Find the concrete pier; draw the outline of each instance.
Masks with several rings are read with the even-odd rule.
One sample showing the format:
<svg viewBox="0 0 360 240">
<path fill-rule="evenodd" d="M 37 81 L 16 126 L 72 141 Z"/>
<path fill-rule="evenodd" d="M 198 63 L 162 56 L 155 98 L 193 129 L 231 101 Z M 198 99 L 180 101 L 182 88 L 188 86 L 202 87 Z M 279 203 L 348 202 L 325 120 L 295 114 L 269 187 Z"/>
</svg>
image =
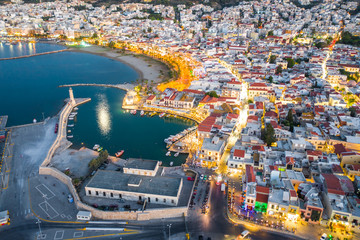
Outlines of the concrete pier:
<svg viewBox="0 0 360 240">
<path fill-rule="evenodd" d="M 38 53 L 29 55 L 25 55 L 16 57 L 4 58 L 0 58 L 0 61 L 9 60 L 13 60 L 17 59 L 26 58 L 37 56 L 52 54 L 62 52 L 68 51 L 68 49 L 62 49 L 64 50 L 50 51 L 51 52 Z"/>
<path fill-rule="evenodd" d="M 71 84 L 61 85 L 58 87 L 68 87 L 85 86 L 93 86 L 104 87 L 115 88 L 127 91 L 132 91 L 134 89 L 135 85 L 131 84 L 104 84 L 86 83 L 79 83 L 75 84 Z"/>
</svg>

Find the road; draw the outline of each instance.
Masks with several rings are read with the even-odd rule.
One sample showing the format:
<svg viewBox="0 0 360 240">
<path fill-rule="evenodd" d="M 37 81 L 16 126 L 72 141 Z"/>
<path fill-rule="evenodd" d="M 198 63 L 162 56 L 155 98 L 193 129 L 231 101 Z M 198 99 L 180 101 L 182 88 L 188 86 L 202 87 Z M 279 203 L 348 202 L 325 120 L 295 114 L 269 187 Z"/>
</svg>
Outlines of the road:
<svg viewBox="0 0 360 240">
<path fill-rule="evenodd" d="M 220 186 L 217 186 L 212 180 L 211 187 L 210 206 L 210 210 L 207 215 L 203 215 L 199 218 L 195 220 L 195 218 L 192 220 L 190 219 L 188 224 L 189 230 L 195 238 L 193 239 L 197 239 L 198 235 L 203 235 L 205 240 L 207 237 L 211 237 L 211 239 L 235 239 L 241 232 L 245 230 L 245 227 L 240 225 L 236 226 L 229 222 L 226 216 L 226 197 L 224 193 L 220 191 Z M 253 228 L 249 228 L 251 239 L 255 240 L 260 239 L 278 239 L 276 240 L 285 239 L 301 239 L 299 238 L 286 236 L 282 234 L 274 232 L 264 231 L 260 227 L 255 229 Z"/>
<path fill-rule="evenodd" d="M 142 224 L 140 223 L 118 224 L 98 224 L 94 225 L 86 224 L 73 224 L 57 223 L 41 222 L 41 228 L 42 232 L 46 232 L 52 230 L 62 229 L 66 231 L 75 231 L 84 228 L 88 227 L 105 228 L 125 228 L 131 230 L 135 230 L 140 233 L 136 234 L 136 239 L 168 239 L 168 227 L 165 225 L 171 221 L 167 221 L 162 223 L 158 222 Z M 5 229 L 1 230 L 1 239 L 33 239 L 39 229 L 37 224 L 35 220 L 27 220 L 22 222 L 22 224 L 14 226 L 10 226 Z M 183 221 L 172 221 L 171 231 L 171 235 L 183 232 L 185 227 Z M 134 236 L 129 235 L 125 235 L 121 237 L 124 239 L 134 239 Z M 97 231 L 97 235 L 103 235 L 112 231 Z M 119 236 L 109 236 L 105 239 L 119 239 Z"/>
</svg>

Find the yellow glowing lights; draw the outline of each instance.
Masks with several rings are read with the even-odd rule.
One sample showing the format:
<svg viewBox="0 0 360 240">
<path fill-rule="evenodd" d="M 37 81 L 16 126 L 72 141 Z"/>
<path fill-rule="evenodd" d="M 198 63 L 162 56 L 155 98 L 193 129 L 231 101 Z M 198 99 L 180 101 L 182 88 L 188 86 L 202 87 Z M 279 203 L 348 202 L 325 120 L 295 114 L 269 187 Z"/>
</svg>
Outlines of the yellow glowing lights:
<svg viewBox="0 0 360 240">
<path fill-rule="evenodd" d="M 101 134 L 105 135 L 109 133 L 111 128 L 111 119 L 109 111 L 109 105 L 106 98 L 105 99 L 105 95 L 99 95 L 99 103 L 96 108 L 97 122 L 101 132 Z"/>
</svg>

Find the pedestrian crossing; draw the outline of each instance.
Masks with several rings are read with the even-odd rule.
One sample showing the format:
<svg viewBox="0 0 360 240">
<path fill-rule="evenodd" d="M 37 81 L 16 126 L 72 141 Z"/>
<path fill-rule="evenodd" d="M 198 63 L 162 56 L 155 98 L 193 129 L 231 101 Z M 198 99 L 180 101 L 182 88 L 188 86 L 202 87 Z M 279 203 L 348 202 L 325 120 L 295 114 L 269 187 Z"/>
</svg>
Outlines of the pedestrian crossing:
<svg viewBox="0 0 360 240">
<path fill-rule="evenodd" d="M 15 213 L 16 216 L 25 216 L 31 213 L 31 209 L 24 209 L 26 210 L 22 210 Z"/>
</svg>

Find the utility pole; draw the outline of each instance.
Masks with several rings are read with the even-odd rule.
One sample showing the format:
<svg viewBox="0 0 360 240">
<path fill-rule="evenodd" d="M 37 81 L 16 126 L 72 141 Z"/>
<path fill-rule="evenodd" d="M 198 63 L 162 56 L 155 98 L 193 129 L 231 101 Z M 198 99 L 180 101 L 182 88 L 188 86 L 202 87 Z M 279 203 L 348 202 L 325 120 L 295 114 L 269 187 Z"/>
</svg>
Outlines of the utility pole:
<svg viewBox="0 0 360 240">
<path fill-rule="evenodd" d="M 168 224 L 167 226 L 169 227 L 169 240 L 170 240 L 170 231 L 172 224 Z"/>
</svg>

